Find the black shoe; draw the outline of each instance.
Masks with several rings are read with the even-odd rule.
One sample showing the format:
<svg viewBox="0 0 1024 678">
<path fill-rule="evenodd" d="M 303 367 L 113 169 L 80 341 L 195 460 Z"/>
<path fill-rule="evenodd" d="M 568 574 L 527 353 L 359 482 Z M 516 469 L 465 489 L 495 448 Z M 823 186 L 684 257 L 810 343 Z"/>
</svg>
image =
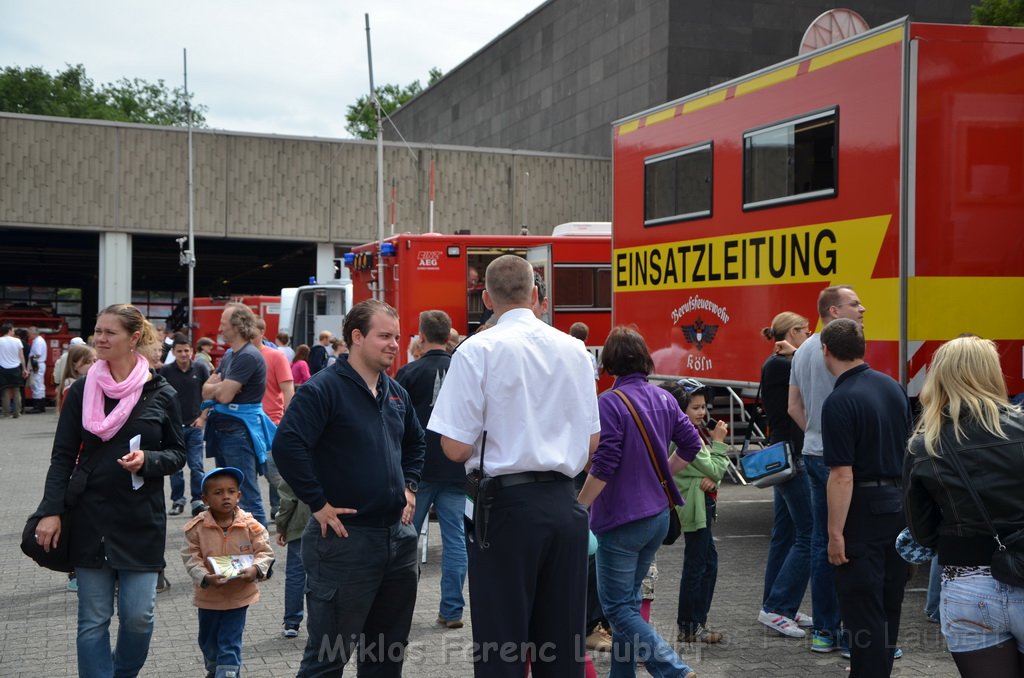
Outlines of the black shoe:
<svg viewBox="0 0 1024 678">
<path fill-rule="evenodd" d="M 171 585 L 164 575 L 164 571 L 160 571 L 156 591 L 158 593 L 162 593 L 170 589 Z"/>
<path fill-rule="evenodd" d="M 204 503 L 200 503 L 193 505 L 191 513 L 193 517 L 197 516 L 202 512 L 208 510 L 208 506 Z"/>
<path fill-rule="evenodd" d="M 167 515 L 178 515 L 183 513 L 185 504 L 182 502 L 175 502 L 169 510 Z"/>
</svg>

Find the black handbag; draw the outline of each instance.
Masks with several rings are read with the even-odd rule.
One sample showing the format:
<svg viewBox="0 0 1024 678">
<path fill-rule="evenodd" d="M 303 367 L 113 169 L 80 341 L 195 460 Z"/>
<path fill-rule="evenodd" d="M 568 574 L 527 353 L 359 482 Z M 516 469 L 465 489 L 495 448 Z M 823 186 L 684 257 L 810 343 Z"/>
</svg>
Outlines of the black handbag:
<svg viewBox="0 0 1024 678">
<path fill-rule="evenodd" d="M 620 397 L 631 414 L 640 432 L 648 451 L 652 465 L 668 500 L 669 512 L 669 526 L 667 534 L 663 541 L 663 545 L 671 545 L 678 539 L 682 532 L 682 527 L 677 507 L 672 496 L 665 478 L 658 463 L 653 447 L 645 427 L 633 405 L 626 395 L 620 390 L 614 388 L 613 393 Z"/>
<path fill-rule="evenodd" d="M 65 510 L 60 514 L 61 528 L 57 546 L 46 552 L 35 537 L 38 524 L 44 515 L 38 510 L 29 517 L 23 530 L 21 542 L 21 551 L 42 567 L 55 571 L 68 573 L 74 571 L 69 546 L 71 536 L 68 518 L 71 510 L 77 503 L 85 489 L 91 468 L 83 465 L 80 460 L 84 446 L 80 448 L 78 461 L 69 479 L 64 498 Z"/>
<path fill-rule="evenodd" d="M 947 456 L 964 483 L 968 491 L 976 504 L 997 545 L 997 549 L 992 555 L 990 568 L 993 578 L 1005 584 L 1016 587 L 1024 588 L 1024 529 L 1020 529 L 1001 539 L 987 511 L 956 454 L 949 450 Z"/>
</svg>

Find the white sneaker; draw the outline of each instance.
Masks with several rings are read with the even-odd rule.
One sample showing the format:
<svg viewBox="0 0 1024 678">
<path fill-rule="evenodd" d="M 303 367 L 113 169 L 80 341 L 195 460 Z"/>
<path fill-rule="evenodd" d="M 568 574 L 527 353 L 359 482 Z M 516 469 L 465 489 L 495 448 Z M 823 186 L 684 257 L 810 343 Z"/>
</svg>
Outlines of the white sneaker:
<svg viewBox="0 0 1024 678">
<path fill-rule="evenodd" d="M 801 628 L 809 628 L 813 626 L 813 618 L 798 611 L 792 620 Z"/>
<path fill-rule="evenodd" d="M 782 635 L 794 638 L 804 638 L 806 634 L 793 620 L 784 616 L 761 610 L 758 615 L 758 621 L 766 626 L 776 631 Z"/>
</svg>

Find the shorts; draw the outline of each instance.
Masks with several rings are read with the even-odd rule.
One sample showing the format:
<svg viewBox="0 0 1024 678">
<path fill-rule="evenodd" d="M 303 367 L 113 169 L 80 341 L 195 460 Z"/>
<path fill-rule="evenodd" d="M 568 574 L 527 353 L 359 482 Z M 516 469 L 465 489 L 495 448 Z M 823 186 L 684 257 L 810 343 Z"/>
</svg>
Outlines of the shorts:
<svg viewBox="0 0 1024 678">
<path fill-rule="evenodd" d="M 14 367 L 12 368 L 0 368 L 0 388 L 14 388 L 23 386 L 24 382 L 22 378 L 21 367 Z"/>
<path fill-rule="evenodd" d="M 974 574 L 942 581 L 941 598 L 941 617 L 942 629 L 949 651 L 953 653 L 970 652 L 995 646 L 1015 639 L 1018 651 L 1024 653 L 1024 589 L 1006 585 L 985 574 Z"/>
</svg>

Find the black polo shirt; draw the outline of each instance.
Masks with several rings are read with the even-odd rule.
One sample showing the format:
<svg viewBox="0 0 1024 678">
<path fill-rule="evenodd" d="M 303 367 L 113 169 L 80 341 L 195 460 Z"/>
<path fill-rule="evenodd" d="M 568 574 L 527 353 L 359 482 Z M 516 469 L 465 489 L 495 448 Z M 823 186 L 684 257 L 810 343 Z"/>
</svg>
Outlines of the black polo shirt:
<svg viewBox="0 0 1024 678">
<path fill-rule="evenodd" d="M 185 425 L 189 425 L 199 416 L 202 399 L 201 391 L 203 385 L 210 376 L 210 368 L 203 362 L 192 361 L 188 370 L 183 372 L 174 361 L 160 368 L 159 373 L 167 380 L 177 393 L 181 411 L 182 420 Z"/>
<path fill-rule="evenodd" d="M 889 376 L 873 370 L 865 363 L 853 368 L 838 377 L 833 391 L 824 401 L 822 412 L 823 461 L 828 466 L 853 466 L 854 482 L 879 479 L 897 479 L 902 477 L 903 461 L 911 428 L 912 417 L 910 404 L 901 386 Z"/>
</svg>

